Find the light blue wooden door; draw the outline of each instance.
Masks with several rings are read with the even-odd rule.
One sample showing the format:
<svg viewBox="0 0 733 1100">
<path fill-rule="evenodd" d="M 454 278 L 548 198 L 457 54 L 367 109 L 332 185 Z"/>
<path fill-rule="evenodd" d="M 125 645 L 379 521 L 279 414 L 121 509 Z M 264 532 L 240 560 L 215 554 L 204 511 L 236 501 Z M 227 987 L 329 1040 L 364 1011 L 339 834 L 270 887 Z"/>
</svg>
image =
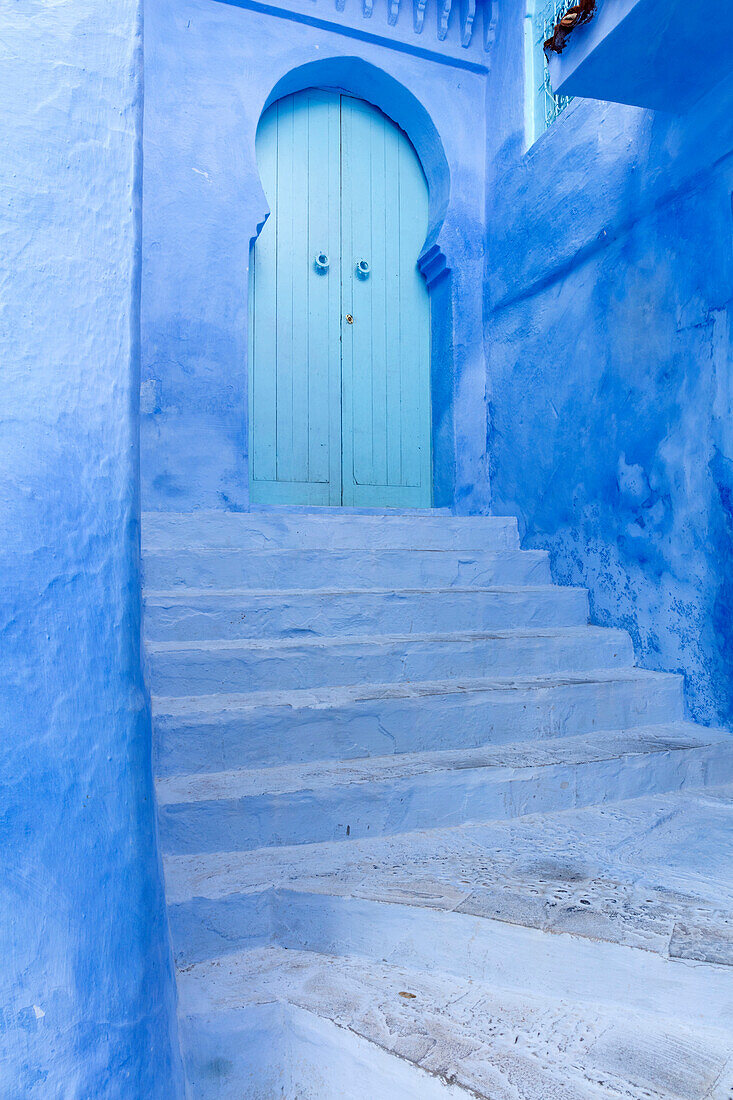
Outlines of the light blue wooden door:
<svg viewBox="0 0 733 1100">
<path fill-rule="evenodd" d="M 406 136 L 376 109 L 359 100 L 336 93 L 312 90 L 278 101 L 264 115 L 257 133 L 257 160 L 272 213 L 256 244 L 252 265 L 250 337 L 250 484 L 253 503 L 342 504 L 383 507 L 429 506 L 431 502 L 430 393 L 430 318 L 428 293 L 416 262 L 427 231 L 428 189 L 417 157 Z"/>
</svg>

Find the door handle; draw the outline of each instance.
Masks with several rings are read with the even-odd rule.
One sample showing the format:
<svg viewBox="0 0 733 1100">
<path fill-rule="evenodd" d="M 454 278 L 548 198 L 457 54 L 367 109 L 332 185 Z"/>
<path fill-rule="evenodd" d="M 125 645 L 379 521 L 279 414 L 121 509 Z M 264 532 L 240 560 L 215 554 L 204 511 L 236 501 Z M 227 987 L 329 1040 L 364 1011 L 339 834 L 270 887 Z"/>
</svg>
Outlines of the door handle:
<svg viewBox="0 0 733 1100">
<path fill-rule="evenodd" d="M 366 260 L 362 259 L 357 261 L 356 266 L 356 276 L 363 280 L 368 278 L 370 274 L 370 265 Z"/>
<path fill-rule="evenodd" d="M 329 269 L 329 256 L 324 252 L 319 252 L 316 256 L 314 262 L 315 269 L 318 274 L 325 274 Z"/>
</svg>

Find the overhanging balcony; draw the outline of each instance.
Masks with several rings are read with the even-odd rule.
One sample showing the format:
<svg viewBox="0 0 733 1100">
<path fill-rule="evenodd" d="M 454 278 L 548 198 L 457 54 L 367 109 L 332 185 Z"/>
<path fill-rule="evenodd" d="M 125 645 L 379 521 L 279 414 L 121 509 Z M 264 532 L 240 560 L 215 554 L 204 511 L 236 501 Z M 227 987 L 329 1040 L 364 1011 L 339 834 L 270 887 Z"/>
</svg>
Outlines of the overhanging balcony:
<svg viewBox="0 0 733 1100">
<path fill-rule="evenodd" d="M 572 33 L 562 54 L 551 56 L 549 64 L 553 91 L 558 95 L 589 98 L 678 113 L 684 112 L 718 83 L 733 73 L 733 0 L 711 0 L 707 4 L 692 5 L 684 0 L 600 0 L 598 12 L 593 20 Z"/>
</svg>

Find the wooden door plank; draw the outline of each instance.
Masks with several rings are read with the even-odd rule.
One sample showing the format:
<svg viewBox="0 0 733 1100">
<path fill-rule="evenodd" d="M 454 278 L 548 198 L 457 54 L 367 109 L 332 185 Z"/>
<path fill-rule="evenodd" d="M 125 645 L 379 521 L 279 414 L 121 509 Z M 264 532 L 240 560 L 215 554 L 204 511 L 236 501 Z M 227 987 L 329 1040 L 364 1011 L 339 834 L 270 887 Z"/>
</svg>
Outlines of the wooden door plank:
<svg viewBox="0 0 733 1100">
<path fill-rule="evenodd" d="M 372 338 L 371 357 L 372 461 L 369 483 L 375 486 L 387 484 L 387 432 L 389 413 L 386 390 L 387 384 L 387 357 L 388 329 L 387 320 L 388 250 L 386 234 L 386 215 L 388 204 L 388 195 L 386 169 L 386 147 L 392 127 L 385 117 L 371 109 L 371 153 L 370 162 L 371 174 L 372 218 L 371 253 L 367 258 L 371 266 L 368 280 L 358 280 L 368 297 L 370 330 Z"/>
<path fill-rule="evenodd" d="M 386 262 L 388 292 L 386 296 L 385 328 L 389 335 L 386 358 L 386 393 L 387 411 L 386 434 L 387 467 L 385 483 L 391 485 L 402 485 L 402 431 L 401 352 L 403 319 L 400 298 L 401 213 L 400 192 L 400 155 L 403 139 L 396 127 L 389 127 L 388 144 L 385 169 L 387 182 L 385 232 L 387 242 L 386 251 Z"/>
<path fill-rule="evenodd" d="M 295 117 L 292 96 L 279 101 L 276 107 L 278 115 L 276 224 L 277 230 L 276 307 L 277 352 L 275 365 L 276 385 L 276 432 L 277 480 L 281 482 L 293 481 L 294 470 L 292 457 L 293 431 L 292 385 L 293 375 L 293 299 L 292 266 L 288 259 L 292 254 L 293 242 L 294 198 L 293 191 L 293 155 L 295 140 Z"/>
<path fill-rule="evenodd" d="M 325 280 L 323 317 L 318 323 L 320 344 L 325 374 L 323 408 L 327 418 L 322 433 L 327 442 L 327 466 L 329 486 L 329 504 L 341 504 L 342 492 L 341 340 L 341 282 L 340 259 L 342 249 L 341 240 L 341 113 L 340 96 L 335 93 L 320 93 L 327 99 L 327 147 L 325 153 L 327 170 L 317 193 L 312 196 L 313 209 L 326 210 L 327 252 L 329 259 L 329 269 Z M 313 253 L 316 254 L 316 240 L 312 238 Z M 318 446 L 322 437 L 319 432 Z"/>
<path fill-rule="evenodd" d="M 349 179 L 351 199 L 351 248 L 345 250 L 343 260 L 344 276 L 351 282 L 354 322 L 352 329 L 352 376 L 353 398 L 352 405 L 353 467 L 352 471 L 354 485 L 371 485 L 373 480 L 374 410 L 373 406 L 374 338 L 371 291 L 374 280 L 356 280 L 355 263 L 371 255 L 373 240 L 378 229 L 374 226 L 374 198 L 371 185 L 372 133 L 372 113 L 362 100 L 349 99 L 349 114 L 352 148 Z"/>
<path fill-rule="evenodd" d="M 290 241 L 289 254 L 282 252 L 279 257 L 283 288 L 287 287 L 290 296 L 289 353 L 289 409 L 287 418 L 289 431 L 279 452 L 288 474 L 280 480 L 312 482 L 309 467 L 309 409 L 308 402 L 311 355 L 317 358 L 317 347 L 310 348 L 310 301 L 311 279 L 309 249 L 309 231 L 310 197 L 319 182 L 310 174 L 309 153 L 312 104 L 311 93 L 292 97 L 292 147 L 288 161 L 290 217 L 289 222 Z M 317 416 L 320 410 L 316 404 L 312 412 Z"/>
<path fill-rule="evenodd" d="M 249 414 L 250 422 L 250 480 L 254 482 L 268 482 L 276 479 L 276 393 L 275 374 L 276 352 L 276 247 L 277 241 L 275 208 L 277 179 L 277 112 L 271 111 L 263 118 L 257 137 L 257 154 L 262 184 L 271 212 L 254 249 L 251 261 L 250 358 Z"/>
<path fill-rule="evenodd" d="M 353 253 L 355 246 L 354 235 L 356 231 L 355 224 L 366 217 L 366 211 L 361 211 L 358 218 L 354 209 L 353 194 L 354 167 L 356 160 L 353 130 L 353 101 L 351 97 L 341 96 L 341 244 L 340 271 L 342 300 L 341 309 L 342 401 L 342 503 L 348 506 L 354 502 L 355 434 L 356 416 L 353 367 L 354 357 L 354 326 L 345 320 L 354 313 L 354 287 L 348 259 Z"/>
</svg>

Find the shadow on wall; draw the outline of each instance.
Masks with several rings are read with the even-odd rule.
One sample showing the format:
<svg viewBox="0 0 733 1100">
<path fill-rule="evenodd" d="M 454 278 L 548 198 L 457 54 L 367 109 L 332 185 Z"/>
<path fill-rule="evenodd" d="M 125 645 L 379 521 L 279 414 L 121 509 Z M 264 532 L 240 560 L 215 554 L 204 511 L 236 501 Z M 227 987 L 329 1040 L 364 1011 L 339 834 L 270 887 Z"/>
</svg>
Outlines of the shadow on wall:
<svg viewBox="0 0 733 1100">
<path fill-rule="evenodd" d="M 630 630 L 640 664 L 653 669 L 684 672 L 692 716 L 701 721 L 733 723 L 733 366 L 731 362 L 733 131 L 733 88 L 728 82 L 682 117 L 578 100 L 525 155 L 521 155 L 521 119 L 490 155 L 489 170 L 496 182 L 488 212 L 491 266 L 487 271 L 486 342 L 493 389 L 489 441 L 495 512 L 518 514 L 526 546 L 549 549 L 557 582 L 589 586 L 593 621 Z M 523 75 L 506 62 L 503 79 L 511 84 Z"/>
</svg>

